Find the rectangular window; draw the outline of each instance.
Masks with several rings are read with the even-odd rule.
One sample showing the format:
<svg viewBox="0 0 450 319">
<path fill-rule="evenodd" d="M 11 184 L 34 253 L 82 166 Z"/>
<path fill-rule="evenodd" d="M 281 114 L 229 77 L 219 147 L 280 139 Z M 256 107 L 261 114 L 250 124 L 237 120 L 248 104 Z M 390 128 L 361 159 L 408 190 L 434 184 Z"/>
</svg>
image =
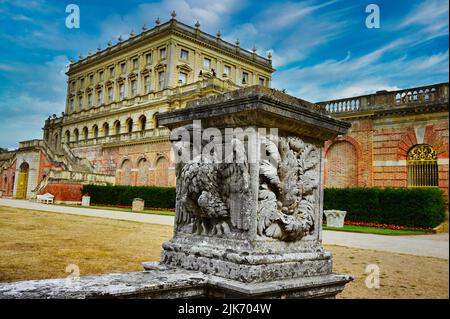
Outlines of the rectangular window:
<svg viewBox="0 0 450 319">
<path fill-rule="evenodd" d="M 115 75 L 115 69 L 116 68 L 112 67 L 110 69 L 110 77 L 114 77 Z"/>
<path fill-rule="evenodd" d="M 203 65 L 205 69 L 209 69 L 211 66 L 211 59 L 207 58 L 204 58 L 204 60 Z"/>
<path fill-rule="evenodd" d="M 94 81 L 94 76 L 92 75 L 89 76 L 89 81 L 90 85 L 92 85 Z"/>
<path fill-rule="evenodd" d="M 138 67 L 138 58 L 134 58 L 136 59 L 133 59 L 133 69 L 137 69 Z"/>
<path fill-rule="evenodd" d="M 149 65 L 152 63 L 152 57 L 151 53 L 147 53 L 146 56 L 146 64 Z"/>
<path fill-rule="evenodd" d="M 137 94 L 137 80 L 132 80 L 131 83 L 131 91 L 132 97 L 135 97 Z"/>
<path fill-rule="evenodd" d="M 101 90 L 100 89 L 97 93 L 97 100 L 98 104 L 97 102 L 98 106 L 99 106 L 103 104 L 103 91 Z"/>
<path fill-rule="evenodd" d="M 126 72 L 126 63 L 122 63 L 121 66 L 121 72 L 122 74 Z"/>
<path fill-rule="evenodd" d="M 161 48 L 160 51 L 160 59 L 165 59 L 166 57 L 166 48 Z"/>
<path fill-rule="evenodd" d="M 247 72 L 243 72 L 242 75 L 242 84 L 248 84 L 249 82 L 248 83 L 249 79 L 249 74 Z"/>
<path fill-rule="evenodd" d="M 180 59 L 183 60 L 188 60 L 188 51 L 183 49 L 181 49 L 180 54 Z"/>
<path fill-rule="evenodd" d="M 179 75 L 178 83 L 181 84 L 186 84 L 187 82 L 187 74 L 182 72 L 180 72 Z"/>
<path fill-rule="evenodd" d="M 161 71 L 161 73 L 160 71 L 158 75 L 159 83 L 159 90 L 162 90 L 164 88 L 165 76 L 165 72 Z"/>
<path fill-rule="evenodd" d="M 104 80 L 104 73 L 105 72 L 101 71 L 99 73 L 99 80 L 102 81 Z"/>
<path fill-rule="evenodd" d="M 125 97 L 125 86 L 124 84 L 120 84 L 119 87 L 119 92 L 120 100 L 123 100 Z"/>
<path fill-rule="evenodd" d="M 259 78 L 259 85 L 264 86 L 265 84 L 265 79 L 263 78 Z"/>
<path fill-rule="evenodd" d="M 84 79 L 83 77 L 80 81 L 80 87 L 84 87 Z"/>
<path fill-rule="evenodd" d="M 108 90 L 108 101 L 109 103 L 113 102 L 113 87 L 109 87 Z"/>
<path fill-rule="evenodd" d="M 83 108 L 83 97 L 79 97 L 79 109 L 82 110 Z"/>
<path fill-rule="evenodd" d="M 71 99 L 70 101 L 69 108 L 70 106 L 70 111 L 74 111 L 74 99 Z"/>
<path fill-rule="evenodd" d="M 224 67 L 224 76 L 229 77 L 231 73 L 231 67 L 226 65 Z"/>
<path fill-rule="evenodd" d="M 75 89 L 76 83 L 74 80 L 72 83 L 72 91 L 76 90 Z"/>
<path fill-rule="evenodd" d="M 145 86 L 145 92 L 146 94 L 150 93 L 151 89 L 151 85 L 150 76 L 145 76 L 144 80 Z"/>
<path fill-rule="evenodd" d="M 93 105 L 93 96 L 92 94 L 88 94 L 88 108 L 91 108 Z"/>
</svg>

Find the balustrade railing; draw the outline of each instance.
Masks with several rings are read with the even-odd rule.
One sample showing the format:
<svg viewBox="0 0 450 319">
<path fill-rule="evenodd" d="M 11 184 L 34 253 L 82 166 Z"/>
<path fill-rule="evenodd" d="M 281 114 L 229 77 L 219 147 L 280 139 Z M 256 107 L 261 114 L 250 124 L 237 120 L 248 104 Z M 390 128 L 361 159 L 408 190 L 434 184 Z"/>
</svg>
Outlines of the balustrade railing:
<svg viewBox="0 0 450 319">
<path fill-rule="evenodd" d="M 430 103 L 444 103 L 448 102 L 449 92 L 449 87 L 448 83 L 443 83 L 439 84 L 392 91 L 378 91 L 377 93 L 349 98 L 338 99 L 320 102 L 316 103 L 325 108 L 327 112 L 333 114 L 359 112 L 367 111 L 386 108 L 411 106 L 416 105 L 420 105 Z"/>
</svg>

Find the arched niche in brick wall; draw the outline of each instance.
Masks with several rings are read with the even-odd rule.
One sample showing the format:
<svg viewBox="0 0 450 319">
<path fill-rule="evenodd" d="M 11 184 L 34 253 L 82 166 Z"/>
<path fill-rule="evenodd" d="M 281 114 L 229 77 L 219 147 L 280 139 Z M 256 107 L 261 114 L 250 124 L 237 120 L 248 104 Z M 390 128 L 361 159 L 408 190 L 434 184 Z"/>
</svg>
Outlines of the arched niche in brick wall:
<svg viewBox="0 0 450 319">
<path fill-rule="evenodd" d="M 361 156 L 361 151 L 359 146 L 355 140 L 348 137 L 339 137 L 326 146 L 325 153 L 326 162 L 325 165 L 325 187 L 336 187 L 340 188 L 345 187 L 354 187 L 358 186 L 358 177 L 360 174 L 360 167 L 359 163 Z"/>
</svg>

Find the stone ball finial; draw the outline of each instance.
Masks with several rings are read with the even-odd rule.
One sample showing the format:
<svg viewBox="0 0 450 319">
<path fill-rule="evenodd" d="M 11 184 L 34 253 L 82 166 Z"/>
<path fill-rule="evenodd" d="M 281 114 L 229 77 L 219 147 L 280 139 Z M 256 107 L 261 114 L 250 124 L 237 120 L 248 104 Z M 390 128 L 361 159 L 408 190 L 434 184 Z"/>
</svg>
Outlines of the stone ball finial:
<svg viewBox="0 0 450 319">
<path fill-rule="evenodd" d="M 221 38 L 221 34 L 220 29 L 216 34 L 217 38 Z"/>
<path fill-rule="evenodd" d="M 72 64 L 74 63 L 74 59 L 72 58 L 69 60 L 71 65 Z"/>
<path fill-rule="evenodd" d="M 88 51 L 88 55 L 91 56 L 93 53 L 90 51 Z"/>
<path fill-rule="evenodd" d="M 254 53 L 256 53 L 257 49 L 255 46 L 253 46 L 252 51 Z"/>
<path fill-rule="evenodd" d="M 174 9 L 171 13 L 172 20 L 173 19 L 175 19 L 177 14 L 176 15 L 176 11 Z"/>
<path fill-rule="evenodd" d="M 132 29 L 129 35 L 131 36 L 129 37 L 134 37 L 135 35 L 134 31 Z"/>
<path fill-rule="evenodd" d="M 238 38 L 235 43 L 237 45 L 235 46 L 240 46 L 240 42 Z"/>
<path fill-rule="evenodd" d="M 118 37 L 118 41 L 120 42 L 124 40 L 123 39 L 121 35 Z"/>
<path fill-rule="evenodd" d="M 157 25 L 160 25 L 161 22 L 159 16 L 155 21 L 156 26 Z"/>
<path fill-rule="evenodd" d="M 108 47 L 112 46 L 112 41 L 110 41 L 112 40 L 108 41 L 108 45 L 107 43 Z"/>
<path fill-rule="evenodd" d="M 147 30 L 147 27 L 145 23 L 142 27 L 142 30 L 145 31 Z"/>
<path fill-rule="evenodd" d="M 196 28 L 199 29 L 201 25 L 200 24 L 198 20 L 197 21 L 195 25 Z"/>
<path fill-rule="evenodd" d="M 272 58 L 272 54 L 273 53 L 269 52 L 267 57 L 268 57 L 269 60 L 273 59 Z"/>
<path fill-rule="evenodd" d="M 79 60 L 82 60 L 83 59 L 83 55 L 81 53 L 79 56 Z"/>
</svg>

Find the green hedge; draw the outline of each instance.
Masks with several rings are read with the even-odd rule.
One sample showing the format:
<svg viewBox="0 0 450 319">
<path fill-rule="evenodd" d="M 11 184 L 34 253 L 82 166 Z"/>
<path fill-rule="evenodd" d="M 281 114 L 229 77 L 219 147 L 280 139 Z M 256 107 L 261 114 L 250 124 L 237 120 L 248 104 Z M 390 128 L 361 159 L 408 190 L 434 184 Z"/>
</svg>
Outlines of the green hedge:
<svg viewBox="0 0 450 319">
<path fill-rule="evenodd" d="M 82 194 L 89 194 L 91 197 L 91 204 L 99 204 L 120 205 L 131 206 L 133 198 L 140 198 L 144 200 L 146 207 L 161 208 L 175 208 L 175 187 L 138 186 L 109 186 L 85 185 L 82 190 Z"/>
<path fill-rule="evenodd" d="M 373 222 L 383 224 L 391 224 L 401 226 L 423 228 L 431 228 L 435 227 L 444 221 L 445 215 L 446 207 L 442 190 L 436 187 L 422 187 L 418 188 L 326 188 L 324 191 L 324 209 L 335 209 L 347 211 L 346 220 L 358 222 Z"/>
</svg>

